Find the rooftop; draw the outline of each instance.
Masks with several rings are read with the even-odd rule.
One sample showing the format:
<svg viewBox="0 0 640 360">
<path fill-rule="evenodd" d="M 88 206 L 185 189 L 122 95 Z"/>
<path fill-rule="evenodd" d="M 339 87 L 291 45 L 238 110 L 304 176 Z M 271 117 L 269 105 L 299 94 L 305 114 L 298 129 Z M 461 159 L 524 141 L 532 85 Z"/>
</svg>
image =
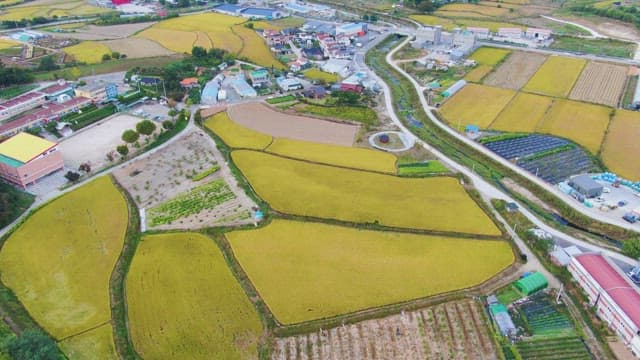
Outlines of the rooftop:
<svg viewBox="0 0 640 360">
<path fill-rule="evenodd" d="M 570 183 L 571 183 L 582 188 L 587 190 L 598 189 L 602 188 L 603 186 L 595 181 L 588 175 L 580 175 L 570 179 Z"/>
<path fill-rule="evenodd" d="M 213 8 L 220 11 L 235 12 L 239 10 L 244 8 L 243 7 L 238 5 L 228 4 L 224 4 L 220 5 Z"/>
<path fill-rule="evenodd" d="M 7 101 L 0 104 L 2 107 L 6 107 L 6 108 L 15 106 L 32 100 L 33 99 L 37 98 L 41 98 L 45 95 L 43 93 L 35 91 L 36 92 L 31 92 L 15 97 L 10 100 Z"/>
<path fill-rule="evenodd" d="M 22 163 L 27 163 L 45 151 L 56 145 L 56 143 L 23 132 L 16 135 L 5 141 L 0 144 L 0 155 L 19 161 Z"/>
<path fill-rule="evenodd" d="M 243 10 L 242 9 L 242 14 L 245 14 L 259 16 L 272 16 L 272 14 L 276 11 L 275 9 L 265 8 L 249 7 Z"/>
<path fill-rule="evenodd" d="M 574 257 L 595 280 L 631 320 L 636 326 L 640 327 L 640 294 L 634 286 L 626 279 L 600 254 L 584 254 Z"/>
<path fill-rule="evenodd" d="M 66 82 L 62 82 L 58 83 L 40 90 L 41 92 L 46 94 L 49 95 L 54 94 L 60 92 L 66 91 L 70 88 L 70 84 Z"/>
</svg>

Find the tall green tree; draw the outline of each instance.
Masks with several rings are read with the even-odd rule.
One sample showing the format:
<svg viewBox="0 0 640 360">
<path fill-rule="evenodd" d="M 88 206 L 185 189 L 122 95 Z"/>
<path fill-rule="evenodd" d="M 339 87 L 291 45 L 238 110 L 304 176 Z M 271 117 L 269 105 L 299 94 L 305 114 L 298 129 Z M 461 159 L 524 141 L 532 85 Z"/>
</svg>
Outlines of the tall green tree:
<svg viewBox="0 0 640 360">
<path fill-rule="evenodd" d="M 30 329 L 23 332 L 21 336 L 13 339 L 7 344 L 7 351 L 14 360 L 62 360 L 63 357 L 57 347 L 56 343 L 47 335 L 39 331 Z"/>
</svg>

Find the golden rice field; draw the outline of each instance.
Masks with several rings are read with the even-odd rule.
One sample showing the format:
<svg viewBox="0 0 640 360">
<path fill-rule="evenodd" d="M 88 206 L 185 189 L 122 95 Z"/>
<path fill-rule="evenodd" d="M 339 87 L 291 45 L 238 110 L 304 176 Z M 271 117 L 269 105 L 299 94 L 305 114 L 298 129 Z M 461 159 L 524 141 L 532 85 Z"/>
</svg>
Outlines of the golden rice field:
<svg viewBox="0 0 640 360">
<path fill-rule="evenodd" d="M 207 33 L 203 32 L 197 32 L 196 35 L 196 39 L 193 44 L 193 46 L 197 46 L 202 47 L 206 49 L 212 48 L 212 43 Z"/>
<path fill-rule="evenodd" d="M 76 61 L 83 62 L 90 64 L 100 63 L 104 54 L 111 54 L 111 50 L 105 45 L 97 42 L 91 41 L 84 41 L 79 44 L 64 48 L 63 51 L 69 55 L 71 55 Z"/>
<path fill-rule="evenodd" d="M 476 125 L 483 129 L 487 128 L 501 111 L 509 102 L 514 96 L 516 92 L 512 90 L 499 88 L 476 84 L 468 84 L 444 104 L 440 110 L 443 116 L 450 125 L 460 131 L 468 124 Z"/>
<path fill-rule="evenodd" d="M 446 16 L 450 12 L 465 12 L 474 13 L 486 16 L 497 17 L 501 16 L 508 12 L 508 9 L 504 7 L 500 8 L 496 6 L 498 5 L 491 6 L 472 4 L 455 3 L 451 3 L 438 8 L 436 12 L 437 15 L 442 15 Z"/>
<path fill-rule="evenodd" d="M 474 51 L 469 57 L 470 59 L 475 60 L 478 64 L 483 65 L 487 65 L 494 66 L 501 62 L 503 59 L 511 53 L 511 51 L 506 49 L 502 49 L 489 47 L 482 47 Z"/>
<path fill-rule="evenodd" d="M 278 138 L 265 150 L 270 153 L 303 160 L 325 164 L 364 170 L 383 172 L 393 174 L 396 172 L 396 162 L 397 158 L 392 154 L 377 150 L 349 147 L 334 145 Z"/>
<path fill-rule="evenodd" d="M 194 44 L 197 39 L 197 34 L 194 32 L 190 32 L 151 27 L 136 35 L 156 42 L 170 50 L 179 53 L 190 53 Z"/>
<path fill-rule="evenodd" d="M 526 93 L 518 93 L 502 112 L 497 117 L 490 127 L 491 129 L 510 132 L 534 132 L 538 124 L 544 117 L 547 111 L 553 102 L 553 98 L 544 96 Z"/>
<path fill-rule="evenodd" d="M 338 81 L 338 75 L 325 72 L 318 69 L 313 68 L 305 71 L 303 73 L 305 77 L 311 80 L 314 80 L 323 81 L 327 83 L 334 83 Z"/>
<path fill-rule="evenodd" d="M 558 97 L 566 97 L 569 93 L 582 71 L 586 63 L 586 60 L 557 56 L 549 56 L 545 62 L 538 70 L 524 87 L 523 91 Z"/>
<path fill-rule="evenodd" d="M 280 69 L 287 69 L 284 65 L 274 58 L 270 50 L 262 38 L 256 34 L 255 30 L 247 28 L 243 25 L 237 25 L 232 28 L 234 33 L 241 38 L 243 46 L 239 54 L 240 57 L 246 58 L 250 61 L 265 67 L 274 67 Z"/>
<path fill-rule="evenodd" d="M 103 14 L 102 13 L 112 12 L 113 10 L 106 8 L 89 5 L 86 1 L 79 1 L 62 1 L 46 2 L 36 1 L 14 7 L 4 8 L 0 14 L 0 20 L 13 20 L 30 19 L 34 17 L 51 17 L 55 15 L 62 17 L 66 17 Z"/>
<path fill-rule="evenodd" d="M 500 27 L 518 27 L 523 28 L 523 26 L 521 25 L 509 23 L 474 19 L 458 18 L 453 19 L 430 15 L 421 15 L 411 14 L 409 17 L 423 24 L 423 25 L 432 26 L 438 25 L 442 26 L 444 30 L 450 31 L 457 27 L 484 27 L 493 32 L 497 32 Z M 516 1 L 518 0 L 511 0 Z"/>
<path fill-rule="evenodd" d="M 109 279 L 124 242 L 128 213 L 126 201 L 108 177 L 101 177 L 45 205 L 23 223 L 7 240 L 0 253 L 0 269 L 2 282 L 12 290 L 34 319 L 55 338 L 62 339 L 103 324 L 111 319 L 109 295 Z"/>
<path fill-rule="evenodd" d="M 206 34 L 211 44 L 207 47 L 221 48 L 236 54 L 240 57 L 244 57 L 257 64 L 264 66 L 275 66 L 279 68 L 285 67 L 275 59 L 264 41 L 254 30 L 239 25 L 247 21 L 243 18 L 210 12 L 169 19 L 158 23 L 136 35 L 155 41 L 170 50 L 181 53 L 190 52 L 194 44 L 207 45 L 208 43 L 204 36 Z"/>
<path fill-rule="evenodd" d="M 97 328 L 81 334 L 72 337 L 60 342 L 59 346 L 69 359 L 78 360 L 90 360 L 95 359 L 114 360 L 118 359 L 114 344 L 113 335 L 113 330 L 110 322 Z"/>
<path fill-rule="evenodd" d="M 493 67 L 489 65 L 479 65 L 476 67 L 468 73 L 466 75 L 464 78 L 466 81 L 475 82 L 479 82 L 488 74 L 493 70 Z"/>
<path fill-rule="evenodd" d="M 132 262 L 126 285 L 130 335 L 135 348 L 143 359 L 211 359 L 213 354 L 219 359 L 258 359 L 257 343 L 262 331 L 262 325 L 257 312 L 232 273 L 214 241 L 200 234 L 183 232 L 143 236 Z"/>
<path fill-rule="evenodd" d="M 0 50 L 16 47 L 20 46 L 22 45 L 18 42 L 7 38 L 0 38 Z"/>
<path fill-rule="evenodd" d="M 417 14 L 408 15 L 410 18 L 419 22 L 424 25 L 430 26 L 434 26 L 438 25 L 443 27 L 444 30 L 450 31 L 457 26 L 453 20 L 436 16 L 431 15 Z"/>
<path fill-rule="evenodd" d="M 638 140 L 640 137 L 640 113 L 634 111 L 622 110 L 618 109 L 609 128 L 603 147 L 601 156 L 606 166 L 615 173 L 629 180 L 636 181 L 640 181 L 640 162 L 632 159 L 638 150 Z"/>
<path fill-rule="evenodd" d="M 226 112 L 221 112 L 206 120 L 204 124 L 206 128 L 210 130 L 223 140 L 223 142 L 228 146 L 232 148 L 265 149 L 273 140 L 271 136 L 266 134 L 261 133 L 242 126 L 231 120 L 228 116 Z"/>
<path fill-rule="evenodd" d="M 361 223 L 374 223 L 394 227 L 499 236 L 501 232 L 492 221 L 470 197 L 455 178 L 450 177 L 414 178 L 405 178 L 315 164 L 283 158 L 277 156 L 249 150 L 232 151 L 232 159 L 251 184 L 256 193 L 274 209 L 283 213 Z"/>
<path fill-rule="evenodd" d="M 479 285 L 514 263 L 514 254 L 506 241 L 475 240 L 451 237 L 433 236 L 363 230 L 326 224 L 275 219 L 268 226 L 253 230 L 234 231 L 226 234 L 236 257 L 263 299 L 280 322 L 288 324 L 335 316 L 370 308 L 424 297 Z"/>
<path fill-rule="evenodd" d="M 608 126 L 612 109 L 602 106 L 561 99 L 556 99 L 545 117 L 538 126 L 537 131 L 551 134 L 567 138 L 583 146 L 593 154 L 597 154 Z"/>
<path fill-rule="evenodd" d="M 465 19 L 455 19 L 456 23 L 463 27 L 483 27 L 487 28 L 492 32 L 497 32 L 499 28 L 504 27 L 526 28 L 523 25 L 504 22 L 489 21 L 485 20 Z"/>
</svg>

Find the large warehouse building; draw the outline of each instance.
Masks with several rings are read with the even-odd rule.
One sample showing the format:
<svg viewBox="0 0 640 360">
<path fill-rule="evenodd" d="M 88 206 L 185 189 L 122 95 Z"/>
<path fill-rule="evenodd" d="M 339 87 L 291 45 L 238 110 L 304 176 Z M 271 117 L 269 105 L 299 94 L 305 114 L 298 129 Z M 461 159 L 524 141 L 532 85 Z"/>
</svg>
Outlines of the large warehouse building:
<svg viewBox="0 0 640 360">
<path fill-rule="evenodd" d="M 62 154 L 58 150 L 56 143 L 25 133 L 20 133 L 5 141 L 0 144 L 0 176 L 7 181 L 26 189 L 27 185 L 33 184 L 41 178 L 59 170 L 62 170 L 64 166 Z"/>
<path fill-rule="evenodd" d="M 640 356 L 640 293 L 638 288 L 601 254 L 587 253 L 573 257 L 567 268 L 589 297 L 590 305 L 595 308 L 597 315 L 604 321 L 622 338 L 624 342 L 636 356 Z"/>
</svg>

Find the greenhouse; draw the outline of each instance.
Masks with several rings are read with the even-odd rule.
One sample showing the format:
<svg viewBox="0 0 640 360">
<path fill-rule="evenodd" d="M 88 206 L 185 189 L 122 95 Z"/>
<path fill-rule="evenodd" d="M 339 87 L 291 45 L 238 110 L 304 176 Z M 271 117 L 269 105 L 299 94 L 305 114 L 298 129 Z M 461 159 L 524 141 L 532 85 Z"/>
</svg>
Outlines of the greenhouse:
<svg viewBox="0 0 640 360">
<path fill-rule="evenodd" d="M 521 293 L 527 296 L 545 288 L 548 286 L 548 282 L 546 278 L 540 272 L 535 272 L 515 282 L 514 285 Z"/>
</svg>

